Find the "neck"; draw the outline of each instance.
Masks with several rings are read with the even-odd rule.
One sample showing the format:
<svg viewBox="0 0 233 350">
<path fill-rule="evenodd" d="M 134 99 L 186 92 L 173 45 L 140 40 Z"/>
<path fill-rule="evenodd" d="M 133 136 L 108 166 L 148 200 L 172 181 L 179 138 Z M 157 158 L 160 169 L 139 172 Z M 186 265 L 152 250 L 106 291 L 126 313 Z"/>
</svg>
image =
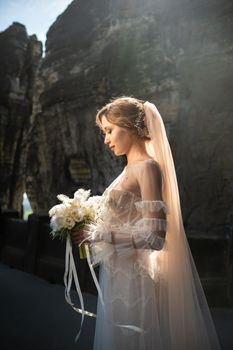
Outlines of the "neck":
<svg viewBox="0 0 233 350">
<path fill-rule="evenodd" d="M 130 164 L 134 162 L 139 160 L 150 159 L 150 157 L 146 151 L 145 143 L 142 139 L 142 141 L 138 141 L 138 142 L 133 144 L 133 145 L 127 153 L 126 155 L 127 159 L 127 163 Z"/>
</svg>

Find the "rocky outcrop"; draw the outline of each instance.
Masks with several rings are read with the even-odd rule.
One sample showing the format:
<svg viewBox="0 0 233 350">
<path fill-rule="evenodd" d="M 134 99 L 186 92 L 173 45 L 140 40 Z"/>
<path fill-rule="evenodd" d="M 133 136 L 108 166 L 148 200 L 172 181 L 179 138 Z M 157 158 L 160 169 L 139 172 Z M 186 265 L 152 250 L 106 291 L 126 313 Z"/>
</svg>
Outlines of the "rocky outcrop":
<svg viewBox="0 0 233 350">
<path fill-rule="evenodd" d="M 173 57 L 168 55 L 162 47 L 159 12 L 153 1 L 139 1 L 136 8 L 133 3 L 121 1 L 114 2 L 102 1 L 98 2 L 94 1 L 83 2 L 74 1 L 52 26 L 47 34 L 46 54 L 41 65 L 38 76 L 34 108 L 35 133 L 32 138 L 30 163 L 33 169 L 38 169 L 30 177 L 34 183 L 32 188 L 40 190 L 36 198 L 38 209 L 46 209 L 54 203 L 56 194 L 61 191 L 70 194 L 78 187 L 84 186 L 91 189 L 93 193 L 101 193 L 108 183 L 121 171 L 124 161 L 115 160 L 103 144 L 100 134 L 95 125 L 95 119 L 96 109 L 109 100 L 111 96 L 128 95 L 134 95 L 140 98 L 151 99 L 155 96 L 166 116 L 167 121 L 176 117 L 178 103 L 176 71 Z"/>
<path fill-rule="evenodd" d="M 187 233 L 196 235 L 231 235 L 233 226 L 233 206 L 232 202 L 233 184 L 232 178 L 233 170 L 232 136 L 233 128 L 233 102 L 232 98 L 233 78 L 233 48 L 232 39 L 233 25 L 232 21 L 233 15 L 233 4 L 229 1 L 204 1 L 195 1 L 192 6 L 187 2 L 180 12 L 180 16 L 174 16 L 173 22 L 170 26 L 170 38 L 173 46 L 179 50 L 176 66 L 179 75 L 180 89 L 179 112 L 177 122 L 176 145 L 176 161 L 182 201 L 185 224 Z"/>
<path fill-rule="evenodd" d="M 181 195 L 185 226 L 188 234 L 216 234 L 229 233 L 232 229 L 232 172 L 233 168 L 231 132 L 233 128 L 231 89 L 233 83 L 232 74 L 232 28 L 233 6 L 229 0 L 219 1 L 160 0 L 114 1 L 74 0 L 64 13 L 59 16 L 48 32 L 45 55 L 38 71 L 33 97 L 32 126 L 30 137 L 25 184 L 34 210 L 38 212 L 46 211 L 54 203 L 59 192 L 71 195 L 76 188 L 82 186 L 92 189 L 93 193 L 100 193 L 122 168 L 124 161 L 115 160 L 105 148 L 94 121 L 97 108 L 114 96 L 125 95 L 133 95 L 156 103 L 165 121 L 175 160 Z"/>
<path fill-rule="evenodd" d="M 0 34 L 0 46 L 1 50 L 0 61 L 0 77 L 1 81 L 0 88 L 0 114 L 1 118 L 0 139 L 0 161 L 1 165 L 0 178 L 1 204 L 4 207 L 20 209 L 22 200 L 23 193 L 25 190 L 25 182 L 27 163 L 28 134 L 30 127 L 30 117 L 32 110 L 32 102 L 34 90 L 34 84 L 36 71 L 42 54 L 42 45 L 37 39 L 35 35 L 28 36 L 25 27 L 21 24 L 17 23 L 13 23 L 10 27 Z"/>
</svg>

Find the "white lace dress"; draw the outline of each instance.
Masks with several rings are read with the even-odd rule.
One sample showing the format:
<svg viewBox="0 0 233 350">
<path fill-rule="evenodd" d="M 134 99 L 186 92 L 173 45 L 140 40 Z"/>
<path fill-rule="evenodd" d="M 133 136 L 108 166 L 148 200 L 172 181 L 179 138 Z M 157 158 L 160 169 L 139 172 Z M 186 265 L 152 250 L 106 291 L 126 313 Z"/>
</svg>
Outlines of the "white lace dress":
<svg viewBox="0 0 233 350">
<path fill-rule="evenodd" d="M 99 281 L 103 296 L 104 308 L 99 298 L 98 303 L 94 350 L 136 350 L 165 349 L 166 320 L 160 319 L 159 290 L 156 286 L 166 283 L 160 273 L 160 258 L 166 250 L 166 241 L 164 245 L 164 238 L 166 230 L 166 218 L 167 208 L 161 197 L 161 179 L 158 165 L 152 160 L 143 160 L 127 166 L 122 173 L 104 193 L 105 212 L 104 225 L 97 227 L 94 235 L 96 240 L 91 246 L 93 264 L 100 263 L 100 277 Z"/>
<path fill-rule="evenodd" d="M 110 186 L 103 195 L 104 206 L 105 210 L 103 223 L 90 228 L 89 233 L 93 242 L 90 246 L 92 265 L 100 264 L 100 277 L 99 281 L 103 300 L 99 297 L 98 302 L 94 350 L 219 350 L 220 348 L 216 333 L 209 309 L 187 241 L 179 214 L 172 213 L 163 200 L 161 193 L 164 189 L 162 177 L 158 164 L 150 159 L 136 162 L 126 167 L 122 173 Z"/>
</svg>

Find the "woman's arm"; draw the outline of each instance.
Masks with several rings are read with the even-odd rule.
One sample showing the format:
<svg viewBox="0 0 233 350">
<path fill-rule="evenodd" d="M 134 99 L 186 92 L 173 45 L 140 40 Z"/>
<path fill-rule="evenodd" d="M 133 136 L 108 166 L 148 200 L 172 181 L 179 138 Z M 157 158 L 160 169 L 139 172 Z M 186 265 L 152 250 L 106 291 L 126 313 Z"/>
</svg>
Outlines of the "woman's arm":
<svg viewBox="0 0 233 350">
<path fill-rule="evenodd" d="M 135 245 L 138 249 L 142 248 L 146 249 L 147 247 L 158 250 L 162 249 L 165 241 L 167 226 L 166 216 L 167 212 L 167 208 L 162 198 L 162 176 L 159 165 L 155 161 L 150 161 L 144 163 L 142 168 L 137 172 L 137 179 L 141 194 L 142 201 L 136 203 L 137 210 L 142 214 L 142 218 L 138 224 L 141 227 L 133 233 L 133 240 Z"/>
</svg>

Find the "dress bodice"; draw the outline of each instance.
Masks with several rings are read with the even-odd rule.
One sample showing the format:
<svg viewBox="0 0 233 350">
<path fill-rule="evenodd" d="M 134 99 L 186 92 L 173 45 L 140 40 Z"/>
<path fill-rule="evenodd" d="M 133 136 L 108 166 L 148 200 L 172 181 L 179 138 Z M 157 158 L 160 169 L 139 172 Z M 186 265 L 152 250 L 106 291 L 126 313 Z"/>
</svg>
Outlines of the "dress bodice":
<svg viewBox="0 0 233 350">
<path fill-rule="evenodd" d="M 131 224 L 140 219 L 141 215 L 136 208 L 135 203 L 141 200 L 140 197 L 129 191 L 126 191 L 114 188 L 109 191 L 105 204 L 108 214 L 107 221 L 117 224 Z"/>
<path fill-rule="evenodd" d="M 163 203 L 160 192 L 158 181 L 156 181 L 157 173 L 157 164 L 152 160 L 148 159 L 148 160 L 137 161 L 134 163 L 125 167 L 123 171 L 113 183 L 107 189 L 104 194 L 105 216 L 105 222 L 117 224 L 133 224 L 138 221 L 144 216 L 153 217 L 152 212 L 158 211 L 163 207 L 165 212 L 166 207 L 165 203 Z"/>
</svg>

